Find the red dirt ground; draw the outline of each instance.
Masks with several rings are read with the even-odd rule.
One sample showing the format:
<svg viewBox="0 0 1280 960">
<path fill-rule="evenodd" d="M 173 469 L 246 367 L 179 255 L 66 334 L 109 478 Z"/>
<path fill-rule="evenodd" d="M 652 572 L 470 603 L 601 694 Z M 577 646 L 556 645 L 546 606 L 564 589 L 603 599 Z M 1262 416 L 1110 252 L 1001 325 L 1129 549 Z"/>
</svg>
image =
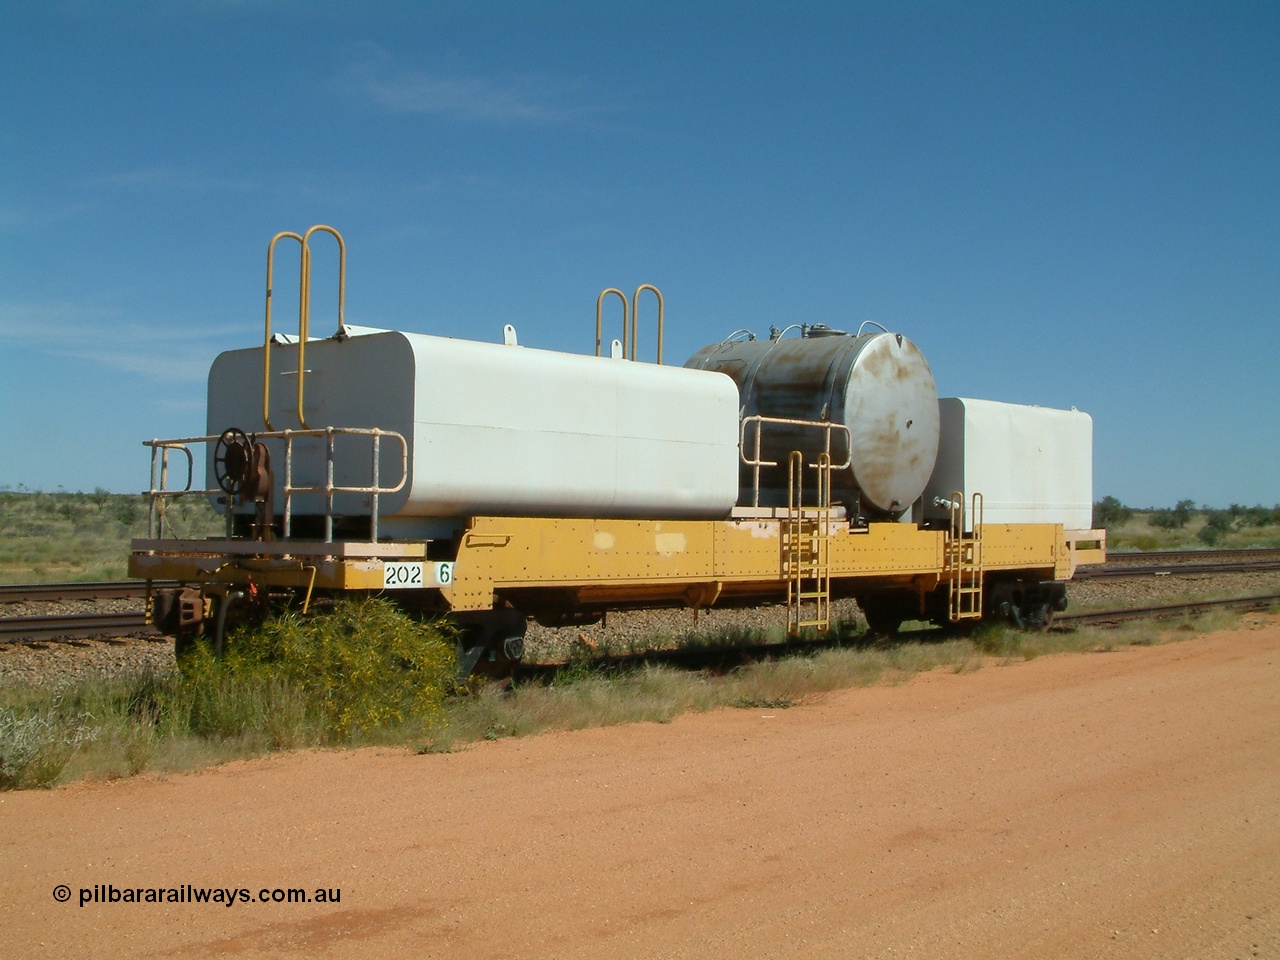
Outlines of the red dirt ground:
<svg viewBox="0 0 1280 960">
<path fill-rule="evenodd" d="M 455 754 L 423 756 L 388 750 L 303 753 L 237 763 L 200 773 L 0 795 L 0 957 L 121 957 L 789 957 L 1065 958 L 1280 957 L 1280 620 L 1258 616 L 1236 630 L 1151 648 L 1041 658 L 958 675 L 935 672 L 901 686 L 842 691 L 785 711 L 727 710 L 675 721 L 478 744 Z M 341 903 L 77 903 L 96 884 L 122 889 L 160 887 L 341 888 Z M 54 901 L 57 884 L 71 887 L 71 902 Z"/>
</svg>

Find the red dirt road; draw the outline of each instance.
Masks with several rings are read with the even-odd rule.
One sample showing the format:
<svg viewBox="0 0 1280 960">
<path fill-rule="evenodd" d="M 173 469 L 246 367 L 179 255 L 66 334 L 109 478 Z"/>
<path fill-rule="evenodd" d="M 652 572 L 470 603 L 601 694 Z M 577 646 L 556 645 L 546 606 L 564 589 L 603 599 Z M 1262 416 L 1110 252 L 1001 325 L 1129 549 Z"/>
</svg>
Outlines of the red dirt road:
<svg viewBox="0 0 1280 960">
<path fill-rule="evenodd" d="M 650 724 L 482 744 L 452 755 L 420 756 L 385 750 L 297 754 L 231 765 L 202 773 L 0 795 L 0 957 L 658 957 L 1197 958 L 1280 957 L 1280 623 L 1272 616 L 1233 631 L 1153 648 L 1044 658 L 960 674 L 931 673 L 902 686 L 845 691 L 785 711 L 735 710 Z M 341 903 L 78 903 L 96 885 L 126 888 L 307 888 L 341 888 Z M 57 884 L 70 887 L 70 902 L 54 901 Z"/>
</svg>

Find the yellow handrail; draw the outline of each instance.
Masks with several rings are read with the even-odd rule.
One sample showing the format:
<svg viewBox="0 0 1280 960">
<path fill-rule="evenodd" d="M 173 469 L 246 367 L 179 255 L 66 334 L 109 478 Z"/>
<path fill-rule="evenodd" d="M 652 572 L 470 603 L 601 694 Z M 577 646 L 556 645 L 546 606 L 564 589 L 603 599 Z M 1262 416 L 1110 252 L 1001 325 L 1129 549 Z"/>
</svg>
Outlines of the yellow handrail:
<svg viewBox="0 0 1280 960">
<path fill-rule="evenodd" d="M 657 364 L 662 365 L 664 330 L 664 306 L 662 294 L 657 287 L 650 284 L 642 284 L 635 291 L 632 302 L 631 351 L 631 359 L 638 360 L 637 345 L 638 315 L 638 299 L 641 292 L 647 290 L 653 292 L 657 298 L 658 308 L 657 335 Z"/>
<path fill-rule="evenodd" d="M 274 247 L 279 240 L 288 237 L 303 243 L 303 237 L 295 233 L 286 231 L 279 233 L 273 237 L 269 244 L 267 258 L 264 351 L 263 408 L 264 425 L 267 431 L 273 430 L 269 417 L 269 402 L 271 353 L 270 349 L 272 332 L 271 327 L 272 304 L 273 264 Z"/>
<path fill-rule="evenodd" d="M 299 241 L 301 248 L 299 311 L 297 408 L 299 422 L 304 429 L 310 428 L 305 419 L 304 404 L 305 346 L 309 336 L 310 290 L 310 268 L 311 262 L 309 239 L 317 231 L 327 232 L 335 238 L 339 246 L 338 335 L 342 334 L 345 328 L 344 318 L 345 302 L 345 243 L 337 230 L 327 225 L 319 224 L 313 226 L 303 235 L 288 231 L 278 233 L 269 243 L 267 261 L 263 381 L 263 418 L 266 431 L 274 430 L 269 418 L 270 392 L 273 278 L 274 247 L 280 239 L 289 238 Z"/>
<path fill-rule="evenodd" d="M 602 336 L 602 313 L 603 303 L 606 297 L 611 294 L 615 295 L 622 301 L 623 309 L 623 336 L 622 340 L 624 360 L 626 356 L 626 350 L 630 328 L 630 319 L 628 311 L 628 302 L 625 295 L 621 290 L 614 288 L 607 288 L 601 292 L 597 300 L 596 323 L 595 356 L 601 356 Z"/>
<path fill-rule="evenodd" d="M 336 229 L 319 223 L 311 227 L 302 238 L 302 259 L 300 285 L 297 402 L 298 419 L 303 429 L 309 429 L 304 411 L 305 347 L 309 334 L 310 290 L 310 270 L 311 260 L 309 242 L 311 235 L 318 231 L 327 232 L 335 238 L 339 246 L 338 329 L 339 335 L 344 329 L 345 271 L 345 243 Z"/>
</svg>

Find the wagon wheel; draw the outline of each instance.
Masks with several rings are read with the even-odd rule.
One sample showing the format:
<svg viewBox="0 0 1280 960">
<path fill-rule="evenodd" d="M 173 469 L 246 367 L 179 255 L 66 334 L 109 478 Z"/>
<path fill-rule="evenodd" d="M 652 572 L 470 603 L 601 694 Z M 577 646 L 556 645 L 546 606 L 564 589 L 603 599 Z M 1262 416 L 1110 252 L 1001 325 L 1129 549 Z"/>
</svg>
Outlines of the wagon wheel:
<svg viewBox="0 0 1280 960">
<path fill-rule="evenodd" d="M 906 619 L 906 606 L 901 599 L 891 594 L 877 594 L 859 597 L 857 601 L 868 626 L 868 632 L 878 637 L 891 638 L 898 634 L 902 621 Z"/>
<path fill-rule="evenodd" d="M 1023 619 L 1028 630 L 1045 631 L 1053 624 L 1054 610 L 1050 602 L 1037 599 L 1029 603 L 1023 614 Z"/>
<path fill-rule="evenodd" d="M 252 446 L 248 436 L 242 429 L 232 427 L 224 431 L 217 442 L 214 455 L 214 472 L 217 485 L 229 495 L 238 495 L 247 477 L 252 457 Z"/>
</svg>

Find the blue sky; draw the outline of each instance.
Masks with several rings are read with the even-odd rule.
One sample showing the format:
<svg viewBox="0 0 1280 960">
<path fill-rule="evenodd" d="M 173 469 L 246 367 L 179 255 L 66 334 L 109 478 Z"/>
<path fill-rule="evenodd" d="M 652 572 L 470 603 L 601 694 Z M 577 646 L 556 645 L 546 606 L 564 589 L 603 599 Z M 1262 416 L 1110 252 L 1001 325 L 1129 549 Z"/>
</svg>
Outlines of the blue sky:
<svg viewBox="0 0 1280 960">
<path fill-rule="evenodd" d="M 266 243 L 275 232 L 331 223 L 346 237 L 348 322 L 494 341 L 510 321 L 525 345 L 590 353 L 598 291 L 656 283 L 666 296 L 667 360 L 674 363 L 736 329 L 819 321 L 848 330 L 871 318 L 915 340 L 931 363 L 941 393 L 1087 410 L 1095 420 L 1095 491 L 1136 505 L 1278 503 L 1280 491 L 1280 3 L 1152 3 L 518 3 L 6 0 L 0 21 L 0 488 L 138 491 L 148 482 L 144 438 L 203 434 L 205 375 L 217 352 L 261 342 Z M 315 324 L 332 327 L 335 257 L 323 238 L 315 244 Z M 281 247 L 276 318 L 296 317 L 296 255 Z"/>
</svg>

